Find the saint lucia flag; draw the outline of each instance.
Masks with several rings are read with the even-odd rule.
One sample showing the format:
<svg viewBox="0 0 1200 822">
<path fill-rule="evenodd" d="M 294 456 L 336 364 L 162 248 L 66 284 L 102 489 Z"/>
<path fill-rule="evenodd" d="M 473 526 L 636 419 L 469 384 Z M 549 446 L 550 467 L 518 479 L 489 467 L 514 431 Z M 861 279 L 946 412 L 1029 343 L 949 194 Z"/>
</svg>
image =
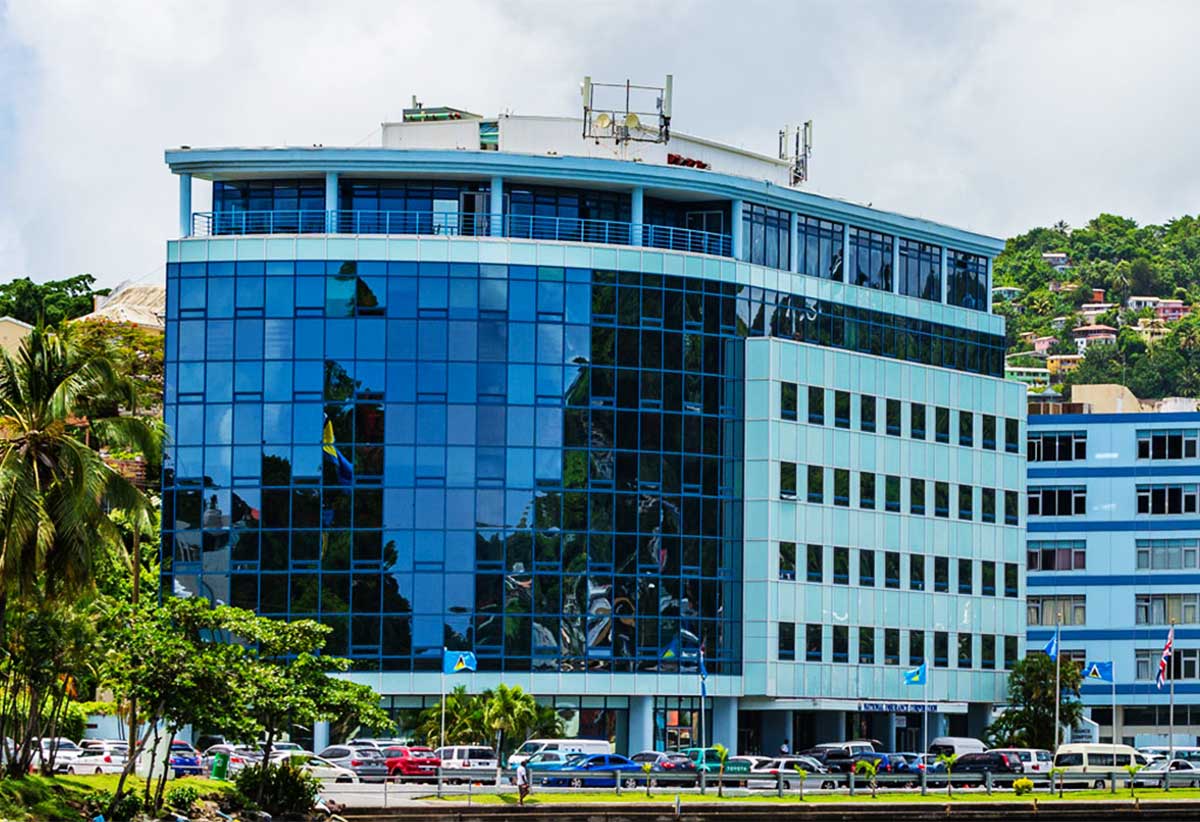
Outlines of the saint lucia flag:
<svg viewBox="0 0 1200 822">
<path fill-rule="evenodd" d="M 1059 645 L 1059 636 L 1057 628 L 1055 633 L 1046 644 L 1043 649 L 1043 652 L 1052 660 L 1056 660 L 1058 655 Z"/>
<path fill-rule="evenodd" d="M 336 471 L 339 484 L 349 484 L 353 482 L 353 466 L 340 452 L 334 444 L 334 433 L 332 422 L 326 418 L 322 439 L 323 456 L 325 463 L 333 467 Z"/>
<path fill-rule="evenodd" d="M 676 637 L 661 651 L 661 660 L 679 660 L 682 655 L 678 637 Z"/>
<path fill-rule="evenodd" d="M 1112 661 L 1088 661 L 1084 669 L 1084 679 L 1106 682 L 1110 683 L 1114 682 Z"/>
<path fill-rule="evenodd" d="M 904 681 L 906 685 L 924 685 L 926 682 L 927 671 L 925 662 L 917 668 L 904 672 Z"/>
<path fill-rule="evenodd" d="M 453 674 L 469 672 L 473 672 L 477 670 L 476 658 L 473 652 L 465 651 L 451 651 L 445 650 L 443 661 L 443 674 Z"/>
</svg>

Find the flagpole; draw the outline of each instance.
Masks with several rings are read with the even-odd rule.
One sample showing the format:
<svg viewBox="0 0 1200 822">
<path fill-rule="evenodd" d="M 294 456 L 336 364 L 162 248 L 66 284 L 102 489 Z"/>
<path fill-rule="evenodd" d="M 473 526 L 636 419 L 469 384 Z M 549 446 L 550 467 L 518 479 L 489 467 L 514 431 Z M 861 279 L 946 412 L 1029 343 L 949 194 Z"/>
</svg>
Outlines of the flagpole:
<svg viewBox="0 0 1200 822">
<path fill-rule="evenodd" d="M 928 754 L 928 736 L 929 714 L 928 688 L 929 680 L 927 664 L 927 660 L 923 659 L 922 665 L 923 671 L 923 691 L 924 709 L 922 721 L 923 737 L 923 742 L 922 755 Z M 925 759 L 921 759 L 923 764 Z"/>
<path fill-rule="evenodd" d="M 1169 707 L 1169 739 L 1168 772 L 1169 774 L 1170 764 L 1174 758 L 1174 715 L 1175 699 L 1173 649 L 1173 632 L 1175 620 L 1171 618 L 1170 623 L 1170 643 L 1172 647 L 1170 656 L 1167 666 L 1167 674 L 1169 681 L 1170 690 Z"/>
<path fill-rule="evenodd" d="M 1061 671 L 1061 649 L 1060 645 L 1061 611 L 1056 614 L 1055 649 L 1055 709 L 1054 732 L 1054 749 L 1057 753 L 1060 737 L 1060 709 L 1061 697 L 1060 693 Z"/>
<path fill-rule="evenodd" d="M 702 673 L 700 679 L 700 745 L 701 749 L 706 748 L 706 730 L 705 707 L 705 685 Z M 702 672 L 704 668 L 703 659 L 703 647 L 700 648 L 700 669 Z"/>
<path fill-rule="evenodd" d="M 446 649 L 443 645 L 443 656 L 441 670 L 441 719 L 440 728 L 439 747 L 445 747 L 445 722 L 446 716 L 445 693 L 445 661 Z"/>
</svg>

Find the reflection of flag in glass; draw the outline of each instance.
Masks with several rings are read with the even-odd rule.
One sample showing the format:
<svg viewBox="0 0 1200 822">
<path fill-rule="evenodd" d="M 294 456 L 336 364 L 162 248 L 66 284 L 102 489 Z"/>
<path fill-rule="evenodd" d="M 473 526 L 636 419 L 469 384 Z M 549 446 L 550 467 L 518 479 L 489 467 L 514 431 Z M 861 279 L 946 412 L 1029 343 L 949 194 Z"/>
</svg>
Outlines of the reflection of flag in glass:
<svg viewBox="0 0 1200 822">
<path fill-rule="evenodd" d="M 678 637 L 676 637 L 671 642 L 661 653 L 661 658 L 664 660 L 678 660 L 681 655 L 681 652 Z"/>
<path fill-rule="evenodd" d="M 339 484 L 350 484 L 353 480 L 353 466 L 340 452 L 334 444 L 334 432 L 331 420 L 326 419 L 322 437 L 323 457 L 325 462 L 336 469 Z"/>
</svg>

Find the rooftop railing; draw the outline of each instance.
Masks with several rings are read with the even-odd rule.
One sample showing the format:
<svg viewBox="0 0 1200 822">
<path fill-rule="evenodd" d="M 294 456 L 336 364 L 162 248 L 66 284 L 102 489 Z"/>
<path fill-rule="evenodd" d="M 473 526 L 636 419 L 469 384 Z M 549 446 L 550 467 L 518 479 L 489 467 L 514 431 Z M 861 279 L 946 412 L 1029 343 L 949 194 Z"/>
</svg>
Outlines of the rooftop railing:
<svg viewBox="0 0 1200 822">
<path fill-rule="evenodd" d="M 661 225 L 636 225 L 629 222 L 529 215 L 507 214 L 497 220 L 483 213 L 343 210 L 331 211 L 301 210 L 275 210 L 271 211 L 203 212 L 193 214 L 192 227 L 194 237 L 272 234 L 341 234 L 498 237 L 621 245 L 635 245 L 732 257 L 731 237 L 725 234 Z"/>
</svg>

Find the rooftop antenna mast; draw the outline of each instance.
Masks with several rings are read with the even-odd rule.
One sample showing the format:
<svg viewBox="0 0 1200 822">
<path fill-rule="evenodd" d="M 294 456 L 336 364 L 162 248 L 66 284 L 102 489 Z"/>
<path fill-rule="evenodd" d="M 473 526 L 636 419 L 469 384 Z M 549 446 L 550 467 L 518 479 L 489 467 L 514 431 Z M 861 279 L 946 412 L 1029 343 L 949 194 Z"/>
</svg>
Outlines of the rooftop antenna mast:
<svg viewBox="0 0 1200 822">
<path fill-rule="evenodd" d="M 593 82 L 590 76 L 585 76 L 580 86 L 583 105 L 583 135 L 584 139 L 611 140 L 618 144 L 633 142 L 667 143 L 670 137 L 673 76 L 666 74 L 664 86 L 637 85 L 628 80 L 619 84 Z"/>
<path fill-rule="evenodd" d="M 808 120 L 800 127 L 794 130 L 788 125 L 779 131 L 779 158 L 791 163 L 791 185 L 796 186 L 807 181 L 809 176 L 809 160 L 812 153 L 813 131 L 813 120 Z M 789 144 L 795 145 L 789 152 Z"/>
</svg>

